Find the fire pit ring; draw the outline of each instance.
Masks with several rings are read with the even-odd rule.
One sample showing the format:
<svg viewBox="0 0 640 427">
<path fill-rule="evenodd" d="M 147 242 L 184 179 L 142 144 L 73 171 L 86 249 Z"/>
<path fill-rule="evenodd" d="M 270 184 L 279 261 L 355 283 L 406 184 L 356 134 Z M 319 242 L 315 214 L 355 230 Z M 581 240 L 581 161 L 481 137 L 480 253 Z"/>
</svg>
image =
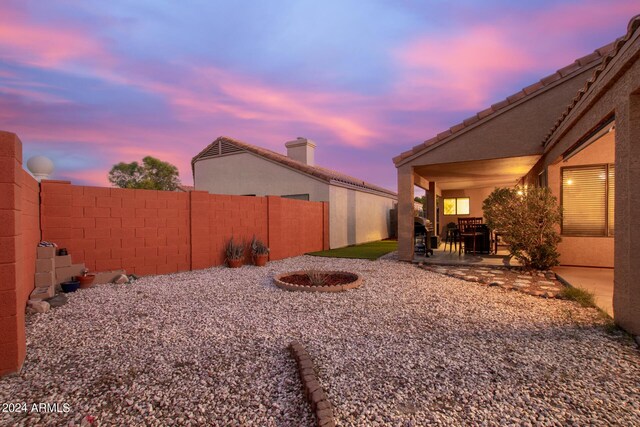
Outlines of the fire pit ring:
<svg viewBox="0 0 640 427">
<path fill-rule="evenodd" d="M 331 271 L 319 270 L 315 272 L 326 276 L 329 282 L 340 282 L 337 284 L 319 285 L 321 286 L 302 284 L 304 277 L 308 275 L 309 270 L 303 271 L 292 271 L 276 275 L 273 280 L 275 285 L 280 288 L 291 291 L 322 292 L 340 292 L 360 287 L 363 282 L 362 277 L 356 273 L 344 271 Z"/>
</svg>

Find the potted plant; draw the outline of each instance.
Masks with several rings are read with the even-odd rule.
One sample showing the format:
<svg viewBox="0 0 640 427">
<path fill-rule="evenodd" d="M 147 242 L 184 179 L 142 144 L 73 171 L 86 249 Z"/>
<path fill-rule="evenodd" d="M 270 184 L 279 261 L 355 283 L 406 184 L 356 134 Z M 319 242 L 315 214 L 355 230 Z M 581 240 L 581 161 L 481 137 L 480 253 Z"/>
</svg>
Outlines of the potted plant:
<svg viewBox="0 0 640 427">
<path fill-rule="evenodd" d="M 244 259 L 244 253 L 245 247 L 244 242 L 239 244 L 235 243 L 232 236 L 227 245 L 226 252 L 226 259 L 227 263 L 230 268 L 238 268 L 242 266 Z"/>
<path fill-rule="evenodd" d="M 254 234 L 251 244 L 251 249 L 253 261 L 256 266 L 265 266 L 268 259 L 269 253 L 269 249 L 261 240 L 257 239 Z"/>
<path fill-rule="evenodd" d="M 93 282 L 95 278 L 95 274 L 89 274 L 89 270 L 85 268 L 85 269 L 82 270 L 82 275 L 78 277 L 78 281 L 80 282 L 80 289 L 84 289 L 92 287 Z"/>
</svg>

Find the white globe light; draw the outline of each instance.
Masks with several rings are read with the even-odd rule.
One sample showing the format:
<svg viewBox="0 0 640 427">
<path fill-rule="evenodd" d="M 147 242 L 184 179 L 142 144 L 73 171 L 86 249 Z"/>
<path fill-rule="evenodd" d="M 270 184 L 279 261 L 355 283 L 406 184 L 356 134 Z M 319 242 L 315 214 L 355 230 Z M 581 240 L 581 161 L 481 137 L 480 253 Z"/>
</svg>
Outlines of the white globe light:
<svg viewBox="0 0 640 427">
<path fill-rule="evenodd" d="M 54 165 L 52 161 L 48 158 L 44 156 L 35 156 L 28 159 L 27 163 L 27 167 L 39 183 L 43 179 L 47 179 L 51 174 L 54 170 Z"/>
</svg>

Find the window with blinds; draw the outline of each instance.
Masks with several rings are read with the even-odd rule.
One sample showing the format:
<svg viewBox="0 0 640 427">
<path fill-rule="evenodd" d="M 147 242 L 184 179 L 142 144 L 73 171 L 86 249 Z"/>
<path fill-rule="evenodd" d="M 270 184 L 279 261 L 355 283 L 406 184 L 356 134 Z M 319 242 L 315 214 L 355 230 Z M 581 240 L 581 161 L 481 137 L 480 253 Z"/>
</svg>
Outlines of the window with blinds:
<svg viewBox="0 0 640 427">
<path fill-rule="evenodd" d="M 608 170 L 608 182 L 607 187 L 608 199 L 607 219 L 608 225 L 608 234 L 613 237 L 614 231 L 615 196 L 615 169 L 614 165 L 609 165 Z"/>
<path fill-rule="evenodd" d="M 563 210 L 562 225 L 562 234 L 566 235 L 587 236 L 605 236 L 613 234 L 614 180 L 611 178 L 614 170 L 613 165 L 594 165 L 583 167 L 568 167 L 562 169 L 562 206 Z"/>
</svg>

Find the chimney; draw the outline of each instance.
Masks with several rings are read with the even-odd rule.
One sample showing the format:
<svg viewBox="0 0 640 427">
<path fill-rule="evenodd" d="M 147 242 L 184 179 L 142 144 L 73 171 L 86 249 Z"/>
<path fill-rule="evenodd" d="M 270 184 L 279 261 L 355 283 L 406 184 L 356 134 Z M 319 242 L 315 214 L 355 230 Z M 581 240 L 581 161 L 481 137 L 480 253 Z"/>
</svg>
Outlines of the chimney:
<svg viewBox="0 0 640 427">
<path fill-rule="evenodd" d="M 314 156 L 316 144 L 312 141 L 306 138 L 299 137 L 295 140 L 285 143 L 287 150 L 287 156 L 292 159 L 299 161 L 310 166 L 315 166 Z"/>
</svg>

